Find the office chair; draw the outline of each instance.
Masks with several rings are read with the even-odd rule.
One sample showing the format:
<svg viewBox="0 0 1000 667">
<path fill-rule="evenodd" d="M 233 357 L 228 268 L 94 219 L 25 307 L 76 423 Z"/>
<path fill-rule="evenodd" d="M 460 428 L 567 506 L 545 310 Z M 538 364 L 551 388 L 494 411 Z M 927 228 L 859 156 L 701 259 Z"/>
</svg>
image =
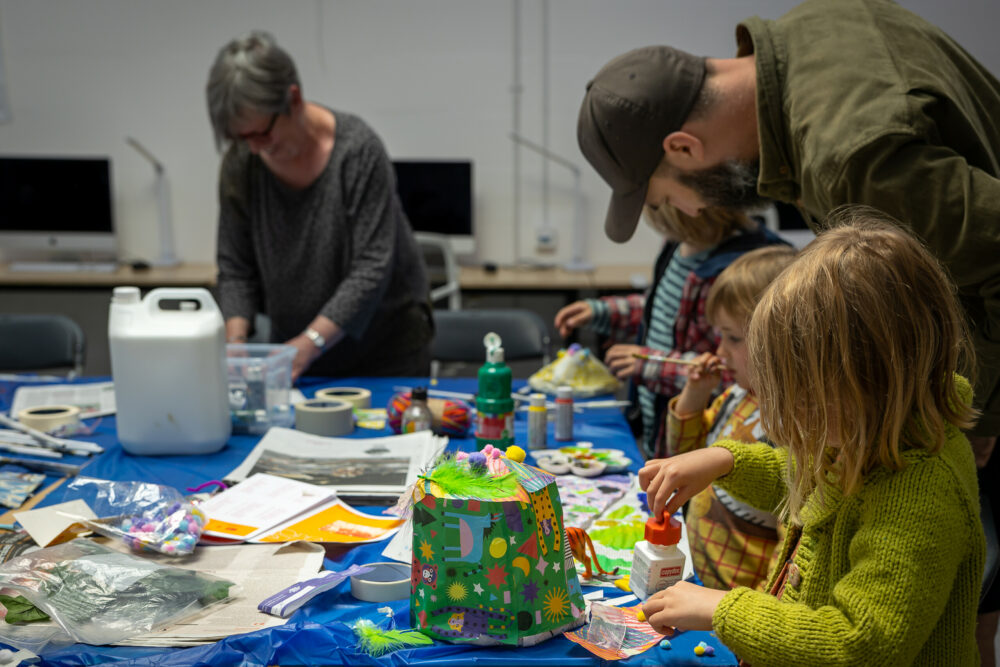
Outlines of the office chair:
<svg viewBox="0 0 1000 667">
<path fill-rule="evenodd" d="M 432 306 L 443 299 L 448 298 L 448 308 L 453 311 L 461 309 L 461 296 L 459 280 L 459 269 L 450 240 L 446 235 L 427 232 L 415 232 L 415 238 L 420 248 L 427 268 L 428 276 L 431 285 L 430 294 L 430 299 Z"/>
<path fill-rule="evenodd" d="M 529 374 L 550 360 L 550 338 L 548 328 L 542 318 L 533 311 L 522 309 L 483 309 L 479 310 L 434 310 L 435 336 L 432 342 L 432 364 L 436 363 L 439 370 L 442 362 L 448 362 L 448 367 L 440 374 L 448 376 L 458 375 L 466 364 L 471 364 L 472 375 L 485 360 L 484 336 L 489 332 L 496 332 L 501 338 L 506 362 L 525 361 L 518 369 L 511 364 L 516 376 Z"/>
<path fill-rule="evenodd" d="M 0 314 L 0 369 L 7 371 L 35 371 L 68 369 L 67 379 L 71 379 L 83 373 L 85 337 L 79 325 L 69 317 L 53 314 Z"/>
</svg>

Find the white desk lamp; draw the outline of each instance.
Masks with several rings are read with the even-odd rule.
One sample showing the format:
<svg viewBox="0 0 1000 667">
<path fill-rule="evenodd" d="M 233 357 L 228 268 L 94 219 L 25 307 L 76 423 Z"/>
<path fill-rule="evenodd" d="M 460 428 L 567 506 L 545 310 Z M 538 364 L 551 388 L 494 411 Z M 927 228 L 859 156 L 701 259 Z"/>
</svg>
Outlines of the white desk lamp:
<svg viewBox="0 0 1000 667">
<path fill-rule="evenodd" d="M 540 154 L 547 159 L 568 169 L 572 172 L 574 179 L 574 204 L 572 258 L 563 266 L 567 271 L 590 271 L 594 269 L 594 265 L 585 258 L 585 224 L 583 218 L 583 205 L 580 168 L 570 161 L 531 141 L 516 133 L 512 132 L 508 135 L 513 141 Z"/>
<path fill-rule="evenodd" d="M 170 189 L 165 167 L 153 154 L 135 139 L 131 137 L 126 137 L 127 143 L 143 156 L 153 165 L 156 176 L 155 186 L 158 208 L 160 247 L 160 253 L 158 258 L 150 263 L 155 266 L 164 267 L 176 266 L 179 262 L 175 253 L 170 202 Z"/>
</svg>

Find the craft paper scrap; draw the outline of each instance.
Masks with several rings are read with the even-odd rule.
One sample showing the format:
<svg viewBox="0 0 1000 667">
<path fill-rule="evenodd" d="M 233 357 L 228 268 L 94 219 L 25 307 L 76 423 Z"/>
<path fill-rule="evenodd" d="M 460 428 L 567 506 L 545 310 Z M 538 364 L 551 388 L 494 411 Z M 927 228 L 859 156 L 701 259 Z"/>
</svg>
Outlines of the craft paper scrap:
<svg viewBox="0 0 1000 667">
<path fill-rule="evenodd" d="M 328 489 L 287 478 L 259 473 L 203 502 L 201 508 L 208 518 L 204 533 L 212 536 L 234 539 L 253 539 L 279 524 L 289 520 L 333 498 L 334 494 Z"/>
<path fill-rule="evenodd" d="M 644 652 L 654 646 L 663 639 L 663 635 L 656 632 L 648 622 L 638 620 L 637 616 L 642 604 L 627 608 L 620 608 L 598 603 L 591 603 L 591 622 L 577 630 L 564 633 L 565 637 L 597 656 L 607 660 L 619 660 Z"/>
<path fill-rule="evenodd" d="M 0 505 L 13 509 L 19 508 L 30 495 L 45 479 L 45 475 L 38 473 L 23 473 L 8 471 L 0 471 Z"/>
<path fill-rule="evenodd" d="M 83 499 L 50 506 L 44 508 L 15 513 L 13 516 L 38 545 L 44 547 L 67 541 L 85 533 L 89 533 L 90 529 L 81 525 L 77 522 L 82 519 L 97 519 L 96 515 Z"/>
<path fill-rule="evenodd" d="M 360 512 L 339 499 L 333 499 L 304 517 L 299 517 L 283 523 L 251 541 L 269 543 L 286 542 L 299 540 L 312 542 L 362 544 L 384 540 L 395 534 L 404 521 L 396 517 L 381 518 Z"/>
<path fill-rule="evenodd" d="M 354 564 L 345 570 L 337 571 L 325 571 L 308 580 L 296 583 L 267 598 L 257 606 L 260 611 L 276 616 L 287 618 L 307 602 L 316 596 L 335 587 L 349 577 L 370 572 L 373 567 Z"/>
</svg>

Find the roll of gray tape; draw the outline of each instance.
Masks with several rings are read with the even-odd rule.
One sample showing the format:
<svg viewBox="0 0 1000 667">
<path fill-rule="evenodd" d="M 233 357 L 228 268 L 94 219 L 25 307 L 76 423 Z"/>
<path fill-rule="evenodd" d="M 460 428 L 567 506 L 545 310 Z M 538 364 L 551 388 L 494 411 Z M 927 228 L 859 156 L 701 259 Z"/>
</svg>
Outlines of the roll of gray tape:
<svg viewBox="0 0 1000 667">
<path fill-rule="evenodd" d="M 410 586 L 411 566 L 403 563 L 393 562 L 378 562 L 364 565 L 373 568 L 370 572 L 355 575 L 351 577 L 351 594 L 359 600 L 371 602 L 383 602 L 408 598 L 410 593 Z"/>
<path fill-rule="evenodd" d="M 74 406 L 66 405 L 53 405 L 49 406 L 38 406 L 21 410 L 17 416 L 17 420 L 26 426 L 40 431 L 47 432 L 65 425 L 71 425 L 79 422 L 80 409 Z"/>
<path fill-rule="evenodd" d="M 295 426 L 297 430 L 321 436 L 337 436 L 350 433 L 354 427 L 352 404 L 340 400 L 320 398 L 313 398 L 295 405 Z"/>
<path fill-rule="evenodd" d="M 370 408 L 371 404 L 371 392 L 367 389 L 355 387 L 330 387 L 322 389 L 316 391 L 315 398 L 321 398 L 339 400 L 349 403 L 355 408 L 364 409 Z"/>
</svg>

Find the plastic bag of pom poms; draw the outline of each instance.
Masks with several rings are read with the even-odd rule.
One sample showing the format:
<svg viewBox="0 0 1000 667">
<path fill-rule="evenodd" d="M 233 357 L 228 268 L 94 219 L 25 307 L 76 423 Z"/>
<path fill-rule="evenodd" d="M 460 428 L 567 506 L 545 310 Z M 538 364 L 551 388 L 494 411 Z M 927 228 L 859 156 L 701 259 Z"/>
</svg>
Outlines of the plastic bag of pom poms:
<svg viewBox="0 0 1000 667">
<path fill-rule="evenodd" d="M 588 349 L 582 347 L 578 344 L 574 344 L 567 348 L 558 352 L 557 359 L 543 367 L 529 378 L 528 383 L 534 390 L 556 395 L 559 386 L 571 386 L 575 398 L 587 398 L 616 391 L 621 384 L 601 361 L 593 356 Z"/>
<path fill-rule="evenodd" d="M 465 401 L 445 399 L 431 398 L 427 401 L 433 417 L 432 429 L 435 434 L 456 437 L 465 437 L 469 430 L 471 422 L 471 406 Z M 387 406 L 387 418 L 390 428 L 397 434 L 401 432 L 402 415 L 411 402 L 410 392 L 400 392 L 393 395 Z"/>
<path fill-rule="evenodd" d="M 68 500 L 83 499 L 99 518 L 79 520 L 90 529 L 104 536 L 123 540 L 134 552 L 150 551 L 173 556 L 186 556 L 193 552 L 201 536 L 206 520 L 204 513 L 173 488 L 145 482 L 121 482 L 84 477 L 80 477 L 68 485 L 64 498 Z"/>
</svg>

